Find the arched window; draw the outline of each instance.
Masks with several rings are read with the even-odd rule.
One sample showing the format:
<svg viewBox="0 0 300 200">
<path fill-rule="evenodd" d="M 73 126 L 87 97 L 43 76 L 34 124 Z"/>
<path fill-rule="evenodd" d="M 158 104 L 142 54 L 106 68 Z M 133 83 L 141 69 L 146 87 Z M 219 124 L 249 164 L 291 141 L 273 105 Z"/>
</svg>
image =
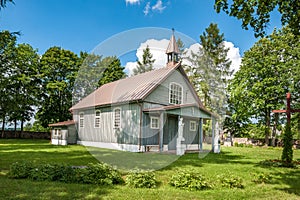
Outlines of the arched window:
<svg viewBox="0 0 300 200">
<path fill-rule="evenodd" d="M 120 129 L 121 127 L 121 109 L 119 108 L 115 108 L 114 111 L 114 128 L 116 129 Z"/>
<path fill-rule="evenodd" d="M 101 114 L 100 110 L 96 110 L 95 113 L 95 128 L 100 128 L 101 118 Z"/>
<path fill-rule="evenodd" d="M 183 97 L 182 93 L 183 91 L 182 86 L 176 83 L 171 83 L 169 87 L 169 103 L 172 104 L 182 104 L 182 97 Z"/>
</svg>

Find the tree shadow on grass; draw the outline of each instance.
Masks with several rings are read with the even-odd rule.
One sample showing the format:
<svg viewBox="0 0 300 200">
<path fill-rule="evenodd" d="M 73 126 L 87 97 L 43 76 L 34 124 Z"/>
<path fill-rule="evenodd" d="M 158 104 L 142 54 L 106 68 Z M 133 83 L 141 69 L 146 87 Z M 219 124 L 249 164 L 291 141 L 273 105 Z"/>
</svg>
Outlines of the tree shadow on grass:
<svg viewBox="0 0 300 200">
<path fill-rule="evenodd" d="M 275 173 L 275 172 L 271 174 L 274 180 L 273 181 L 274 184 L 287 185 L 287 187 L 281 188 L 277 188 L 275 189 L 280 190 L 288 193 L 293 194 L 300 196 L 300 169 L 288 169 L 284 172 L 279 172 Z"/>
<path fill-rule="evenodd" d="M 76 199 L 102 199 L 114 190 L 114 186 L 102 186 L 83 184 L 71 184 L 56 182 L 38 181 L 34 181 L 23 179 L 10 179 L 4 176 L 0 176 L 0 189 L 1 187 L 0 199 L 71 199 L 69 200 Z"/>
<path fill-rule="evenodd" d="M 190 153 L 180 157 L 179 159 L 170 165 L 162 169 L 165 170 L 169 170 L 173 168 L 189 166 L 196 167 L 201 167 L 205 164 L 227 164 L 231 163 L 236 164 L 254 164 L 256 163 L 252 162 L 246 160 L 242 160 L 246 157 L 241 155 L 236 155 L 229 152 L 221 152 L 217 154 L 211 152 L 207 153 L 203 153 L 202 152 L 198 153 Z"/>
</svg>

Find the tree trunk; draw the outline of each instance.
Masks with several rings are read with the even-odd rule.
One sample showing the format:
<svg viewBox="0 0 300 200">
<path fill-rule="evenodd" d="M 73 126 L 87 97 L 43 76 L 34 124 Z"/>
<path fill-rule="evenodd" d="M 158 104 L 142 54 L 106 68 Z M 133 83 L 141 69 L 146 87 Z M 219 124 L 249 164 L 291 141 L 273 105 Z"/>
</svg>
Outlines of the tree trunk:
<svg viewBox="0 0 300 200">
<path fill-rule="evenodd" d="M 298 117 L 297 122 L 298 127 L 297 125 L 298 132 L 298 138 L 300 141 L 300 115 L 298 112 L 298 116 L 296 117 Z"/>
<path fill-rule="evenodd" d="M 265 108 L 265 121 L 266 119 L 265 124 L 266 122 L 265 126 L 266 124 L 265 129 L 265 145 L 268 146 L 269 144 L 269 138 L 270 122 L 270 110 L 269 108 Z"/>
<path fill-rule="evenodd" d="M 279 117 L 278 113 L 275 113 L 275 117 L 274 122 L 272 133 L 272 146 L 275 147 L 276 132 L 277 131 L 278 117 Z"/>
<path fill-rule="evenodd" d="M 2 132 L 1 130 L 2 134 L 1 132 L 1 137 L 4 138 L 5 124 L 5 115 L 3 115 L 2 122 Z"/>
<path fill-rule="evenodd" d="M 22 118 L 21 123 L 21 130 L 20 134 L 22 135 L 23 134 L 23 130 L 24 120 Z"/>
</svg>

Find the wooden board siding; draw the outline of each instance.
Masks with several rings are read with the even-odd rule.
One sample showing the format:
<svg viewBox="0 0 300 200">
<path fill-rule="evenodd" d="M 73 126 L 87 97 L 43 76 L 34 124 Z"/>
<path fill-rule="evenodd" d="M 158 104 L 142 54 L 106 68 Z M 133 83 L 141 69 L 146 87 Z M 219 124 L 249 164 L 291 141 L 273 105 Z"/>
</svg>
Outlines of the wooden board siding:
<svg viewBox="0 0 300 200">
<path fill-rule="evenodd" d="M 185 118 L 183 119 L 184 127 L 184 132 L 183 136 L 185 139 L 184 143 L 187 144 L 198 144 L 199 142 L 199 119 L 195 118 Z M 197 127 L 195 131 L 191 131 L 190 128 L 190 121 L 195 121 L 196 123 L 196 127 Z"/>
<path fill-rule="evenodd" d="M 132 144 L 138 144 L 138 138 L 140 126 L 140 108 L 138 104 L 124 104 L 124 105 L 104 107 L 101 108 L 81 110 L 74 113 L 74 120 L 79 122 L 79 113 L 84 112 L 84 127 L 82 128 L 77 125 L 78 129 L 78 139 L 82 141 L 105 142 L 109 143 Z M 121 130 L 114 129 L 114 108 L 121 108 Z M 100 110 L 100 127 L 95 128 L 95 110 Z"/>
<path fill-rule="evenodd" d="M 150 116 L 160 117 L 158 116 L 160 115 L 149 115 L 148 113 L 144 113 L 143 116 L 142 133 L 142 145 L 158 145 L 159 139 L 159 129 L 151 129 L 150 126 Z"/>
<path fill-rule="evenodd" d="M 183 88 L 183 96 L 182 100 L 183 100 L 182 104 L 197 103 L 196 99 L 194 97 L 191 92 L 187 82 L 180 72 L 177 70 L 173 73 L 159 86 L 148 96 L 146 97 L 145 101 L 152 102 L 156 102 L 163 105 L 169 105 L 169 87 L 170 83 L 176 83 L 182 86 Z"/>
</svg>

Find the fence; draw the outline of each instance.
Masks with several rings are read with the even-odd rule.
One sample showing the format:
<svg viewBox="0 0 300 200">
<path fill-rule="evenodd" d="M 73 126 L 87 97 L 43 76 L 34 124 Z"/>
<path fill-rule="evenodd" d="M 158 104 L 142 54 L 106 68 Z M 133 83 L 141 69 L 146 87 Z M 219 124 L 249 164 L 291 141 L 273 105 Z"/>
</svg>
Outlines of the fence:
<svg viewBox="0 0 300 200">
<path fill-rule="evenodd" d="M 2 130 L 0 133 L 0 139 L 2 138 L 11 139 L 15 138 L 26 139 L 49 139 L 49 141 L 51 137 L 50 135 L 50 131 L 48 132 L 39 132 L 23 131 L 23 133 L 20 132 L 22 131 L 9 131 L 5 130 L 3 134 Z"/>
</svg>

